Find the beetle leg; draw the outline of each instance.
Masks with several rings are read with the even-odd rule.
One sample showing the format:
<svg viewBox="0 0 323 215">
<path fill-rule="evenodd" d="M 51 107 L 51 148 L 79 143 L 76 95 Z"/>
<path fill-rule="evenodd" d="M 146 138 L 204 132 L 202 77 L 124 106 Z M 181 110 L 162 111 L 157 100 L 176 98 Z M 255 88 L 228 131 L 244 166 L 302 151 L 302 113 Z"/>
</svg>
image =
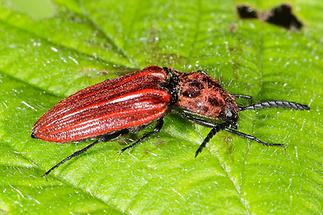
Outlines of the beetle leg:
<svg viewBox="0 0 323 215">
<path fill-rule="evenodd" d="M 237 98 L 246 99 L 247 100 L 249 105 L 251 104 L 253 99 L 252 96 L 241 94 L 230 94 Z M 239 107 L 240 109 L 240 106 Z"/>
<path fill-rule="evenodd" d="M 266 146 L 274 146 L 281 147 L 285 148 L 286 146 L 284 144 L 274 143 L 268 143 L 261 140 L 253 136 L 236 130 L 229 128 L 224 128 L 224 130 L 237 135 L 244 138 L 254 141 Z"/>
<path fill-rule="evenodd" d="M 195 154 L 195 157 L 197 157 L 199 153 L 201 153 L 203 149 L 203 147 L 204 149 L 206 145 L 212 138 L 217 132 L 223 129 L 223 126 L 219 125 L 216 125 L 216 126 L 211 129 L 211 130 L 205 138 L 202 143 L 197 150 Z"/>
<path fill-rule="evenodd" d="M 245 99 L 252 100 L 252 96 L 241 94 L 230 94 L 237 98 L 241 98 Z"/>
<path fill-rule="evenodd" d="M 57 168 L 61 165 L 65 163 L 67 161 L 85 152 L 92 147 L 98 143 L 103 141 L 107 141 L 115 138 L 122 134 L 126 133 L 128 131 L 126 130 L 122 130 L 120 131 L 105 135 L 99 138 L 90 144 L 83 148 L 77 151 L 76 151 L 72 154 L 62 160 L 58 163 L 52 167 L 41 176 L 46 176 L 52 171 Z"/>
<path fill-rule="evenodd" d="M 120 150 L 120 153 L 124 152 L 124 151 L 137 145 L 138 144 L 139 144 L 145 139 L 149 137 L 154 134 L 158 133 L 161 129 L 163 126 L 163 122 L 164 124 L 163 118 L 157 120 L 157 123 L 155 127 L 152 131 L 146 133 L 140 138 L 136 141 L 128 146 Z"/>
</svg>

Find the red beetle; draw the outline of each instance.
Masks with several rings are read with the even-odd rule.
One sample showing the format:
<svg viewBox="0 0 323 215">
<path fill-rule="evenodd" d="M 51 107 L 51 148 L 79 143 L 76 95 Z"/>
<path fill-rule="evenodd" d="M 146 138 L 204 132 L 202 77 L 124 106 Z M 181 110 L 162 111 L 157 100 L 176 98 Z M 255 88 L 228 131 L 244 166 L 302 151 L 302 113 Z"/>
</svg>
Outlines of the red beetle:
<svg viewBox="0 0 323 215">
<path fill-rule="evenodd" d="M 283 144 L 269 143 L 260 140 L 250 135 L 237 131 L 238 111 L 276 107 L 289 108 L 301 110 L 309 110 L 308 106 L 287 101 L 276 100 L 263 102 L 243 107 L 237 105 L 236 98 L 251 99 L 251 96 L 230 94 L 223 89 L 218 82 L 203 72 L 183 73 L 164 67 L 151 66 L 144 69 L 112 80 L 108 80 L 81 90 L 58 103 L 38 120 L 33 127 L 31 136 L 42 140 L 62 143 L 83 140 L 91 138 L 98 138 L 92 143 L 67 157 L 47 171 L 44 175 L 48 175 L 51 171 L 72 158 L 86 151 L 97 143 L 110 140 L 124 134 L 137 131 L 156 121 L 156 127 L 151 131 L 146 133 L 138 140 L 121 150 L 121 152 L 140 143 L 146 138 L 160 131 L 163 125 L 163 118 L 169 111 L 174 110 L 184 117 L 198 124 L 212 128 L 196 152 L 196 157 L 218 131 L 223 130 L 257 142 L 267 146 L 284 146 Z"/>
</svg>

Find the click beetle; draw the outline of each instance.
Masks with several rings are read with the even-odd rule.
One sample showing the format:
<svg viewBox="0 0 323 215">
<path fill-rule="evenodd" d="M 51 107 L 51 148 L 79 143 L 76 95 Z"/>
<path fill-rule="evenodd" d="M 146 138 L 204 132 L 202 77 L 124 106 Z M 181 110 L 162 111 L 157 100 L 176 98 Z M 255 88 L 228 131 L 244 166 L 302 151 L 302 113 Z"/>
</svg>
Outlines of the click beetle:
<svg viewBox="0 0 323 215">
<path fill-rule="evenodd" d="M 251 135 L 243 133 L 237 130 L 238 115 L 239 111 L 269 108 L 288 108 L 300 110 L 310 110 L 307 105 L 281 100 L 266 101 L 246 106 L 238 106 L 236 98 L 253 99 L 250 95 L 230 94 L 223 89 L 217 80 L 213 79 L 203 72 L 182 73 L 166 67 L 151 66 L 142 70 L 111 80 L 107 80 L 79 91 L 61 101 L 41 117 L 33 126 L 31 137 L 47 141 L 62 143 L 84 140 L 91 138 L 97 138 L 94 142 L 68 156 L 47 171 L 44 175 L 46 176 L 53 170 L 72 158 L 85 152 L 99 142 L 108 141 L 124 134 L 135 132 L 156 121 L 154 129 L 146 133 L 139 139 L 121 150 L 122 152 L 140 143 L 150 136 L 159 132 L 163 126 L 163 119 L 168 112 L 173 111 L 191 121 L 211 129 L 195 153 L 195 158 L 216 133 L 223 130 L 254 141 L 266 146 L 274 146 L 285 147 L 279 143 L 267 143 Z"/>
</svg>

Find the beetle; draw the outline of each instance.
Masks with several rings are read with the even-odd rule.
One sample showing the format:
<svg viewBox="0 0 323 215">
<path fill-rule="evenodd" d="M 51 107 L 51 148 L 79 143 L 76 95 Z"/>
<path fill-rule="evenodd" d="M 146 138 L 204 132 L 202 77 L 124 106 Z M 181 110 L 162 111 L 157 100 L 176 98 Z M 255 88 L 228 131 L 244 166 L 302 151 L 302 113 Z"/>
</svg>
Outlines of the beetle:
<svg viewBox="0 0 323 215">
<path fill-rule="evenodd" d="M 96 138 L 92 143 L 70 155 L 45 172 L 44 176 L 67 161 L 85 152 L 99 142 L 109 141 L 121 135 L 137 132 L 155 121 L 155 127 L 140 138 L 121 150 L 122 152 L 140 143 L 145 139 L 159 132 L 163 126 L 163 119 L 168 112 L 174 111 L 186 119 L 211 129 L 195 153 L 195 157 L 199 154 L 216 133 L 223 130 L 267 146 L 285 147 L 279 143 L 269 143 L 237 130 L 238 115 L 239 111 L 251 110 L 267 108 L 287 108 L 301 110 L 310 110 L 309 106 L 293 102 L 281 100 L 266 101 L 246 106 L 238 106 L 237 98 L 252 100 L 251 96 L 236 94 L 231 94 L 225 91 L 217 80 L 213 79 L 202 71 L 187 73 L 183 73 L 167 67 L 150 66 L 142 70 L 111 80 L 107 80 L 79 91 L 61 101 L 41 117 L 33 126 L 31 137 L 52 142 L 64 143 Z"/>
</svg>

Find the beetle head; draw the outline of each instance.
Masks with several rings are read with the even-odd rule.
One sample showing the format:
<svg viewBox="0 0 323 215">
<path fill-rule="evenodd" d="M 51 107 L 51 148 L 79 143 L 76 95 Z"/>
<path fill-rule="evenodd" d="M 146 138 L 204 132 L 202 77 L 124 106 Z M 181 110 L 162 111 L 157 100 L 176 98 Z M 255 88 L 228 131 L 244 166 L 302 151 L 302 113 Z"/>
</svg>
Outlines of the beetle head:
<svg viewBox="0 0 323 215">
<path fill-rule="evenodd" d="M 226 105 L 221 112 L 220 116 L 221 120 L 223 120 L 228 126 L 233 128 L 237 128 L 238 115 L 237 106 L 234 100 L 226 102 Z"/>
</svg>

